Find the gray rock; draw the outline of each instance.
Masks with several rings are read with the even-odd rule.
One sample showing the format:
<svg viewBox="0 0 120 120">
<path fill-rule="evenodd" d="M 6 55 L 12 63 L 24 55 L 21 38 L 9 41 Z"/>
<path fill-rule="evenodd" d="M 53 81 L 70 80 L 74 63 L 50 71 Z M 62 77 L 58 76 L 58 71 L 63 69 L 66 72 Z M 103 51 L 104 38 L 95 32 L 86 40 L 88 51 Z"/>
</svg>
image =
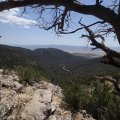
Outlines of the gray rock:
<svg viewBox="0 0 120 120">
<path fill-rule="evenodd" d="M 42 81 L 39 83 L 34 84 L 34 86 L 23 86 L 23 85 L 19 83 L 19 79 L 15 74 L 14 72 L 8 75 L 3 75 L 1 71 L 0 74 L 0 81 L 2 85 L 2 86 L 0 90 L 1 95 L 0 108 L 1 113 L 0 114 L 1 120 L 94 120 L 92 117 L 87 114 L 85 110 L 82 110 L 82 111 L 75 114 L 73 118 L 71 111 L 67 110 L 61 106 L 63 106 L 65 105 L 65 104 L 63 100 L 62 89 L 59 87 L 54 85 L 49 82 Z M 21 92 L 17 91 L 22 88 Z"/>
<path fill-rule="evenodd" d="M 3 69 L 0 69 L 0 74 L 3 74 Z"/>
</svg>

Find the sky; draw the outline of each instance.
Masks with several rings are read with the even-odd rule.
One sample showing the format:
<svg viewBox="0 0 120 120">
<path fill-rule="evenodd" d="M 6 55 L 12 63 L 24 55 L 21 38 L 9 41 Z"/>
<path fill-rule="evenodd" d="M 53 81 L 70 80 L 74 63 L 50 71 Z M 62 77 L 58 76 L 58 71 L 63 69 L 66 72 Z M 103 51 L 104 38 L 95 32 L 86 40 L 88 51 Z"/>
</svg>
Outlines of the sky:
<svg viewBox="0 0 120 120">
<path fill-rule="evenodd" d="M 87 46 L 88 42 L 89 41 L 80 37 L 81 35 L 84 31 L 82 30 L 74 34 L 67 35 L 63 35 L 57 36 L 54 31 L 51 30 L 47 31 L 36 26 L 35 27 L 36 23 L 37 25 L 36 16 L 32 11 L 28 12 L 21 16 L 21 12 L 22 12 L 21 8 L 13 8 L 15 9 L 6 10 L 2 12 L 0 12 L 0 36 L 1 34 L 2 38 L 0 38 L 0 44 L 17 45 L 46 45 L 53 44 L 60 45 L 64 45 L 83 46 Z M 73 18 L 73 22 L 75 22 L 75 23 L 82 17 L 85 24 L 89 24 L 97 20 L 95 17 L 91 16 L 85 16 L 81 14 L 72 13 Z M 111 47 L 119 46 L 118 42 L 114 40 L 112 36 L 107 37 L 107 39 L 108 39 L 106 43 L 107 46 L 113 46 Z M 91 4 L 95 1 L 88 0 L 84 0 L 86 4 Z M 105 0 L 105 2 L 104 4 L 108 5 L 109 1 L 110 0 Z M 71 28 L 70 30 L 71 30 L 75 28 Z M 77 25 L 79 24 L 75 24 L 75 26 Z M 83 0 L 81 0 L 82 3 Z"/>
</svg>

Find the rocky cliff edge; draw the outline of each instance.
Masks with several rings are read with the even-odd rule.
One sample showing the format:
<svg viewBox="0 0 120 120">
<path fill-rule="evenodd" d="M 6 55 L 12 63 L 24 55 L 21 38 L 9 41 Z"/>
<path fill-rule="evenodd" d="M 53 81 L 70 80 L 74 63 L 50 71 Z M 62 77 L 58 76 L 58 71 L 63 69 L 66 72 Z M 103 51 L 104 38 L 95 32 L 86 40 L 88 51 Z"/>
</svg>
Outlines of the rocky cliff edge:
<svg viewBox="0 0 120 120">
<path fill-rule="evenodd" d="M 0 71 L 0 116 L 1 120 L 96 120 L 91 117 L 91 116 L 87 114 L 85 110 L 81 110 L 81 111 L 75 114 L 71 113 L 71 111 L 67 109 L 67 108 L 64 101 L 63 100 L 64 96 L 62 94 L 62 89 L 59 87 L 54 85 L 49 82 L 41 81 L 38 83 L 34 83 L 33 87 L 29 85 L 25 86 L 24 85 L 19 83 L 19 79 L 18 76 L 16 76 L 14 72 L 6 73 L 8 74 L 3 74 L 4 72 L 1 68 Z"/>
</svg>

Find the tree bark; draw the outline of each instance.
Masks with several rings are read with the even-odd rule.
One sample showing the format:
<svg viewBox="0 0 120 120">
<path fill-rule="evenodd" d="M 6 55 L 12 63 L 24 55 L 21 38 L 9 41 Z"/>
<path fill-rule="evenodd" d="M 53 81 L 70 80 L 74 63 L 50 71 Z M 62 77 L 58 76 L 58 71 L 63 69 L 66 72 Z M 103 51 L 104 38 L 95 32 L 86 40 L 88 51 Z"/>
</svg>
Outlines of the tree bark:
<svg viewBox="0 0 120 120">
<path fill-rule="evenodd" d="M 120 45 L 120 19 L 118 22 L 117 19 L 115 25 L 113 25 L 113 27 L 117 36 L 117 38 L 119 42 Z"/>
<path fill-rule="evenodd" d="M 98 42 L 94 39 L 91 39 L 92 43 L 91 45 L 96 46 L 98 48 L 99 48 L 105 52 L 107 56 L 106 55 L 108 62 L 108 64 L 115 65 L 113 66 L 120 67 L 120 57 L 120 53 L 109 48 L 105 46 L 105 45 Z M 119 59 L 118 61 L 114 59 Z"/>
<path fill-rule="evenodd" d="M 115 18 L 116 20 L 117 18 L 117 14 L 113 11 L 110 9 L 100 5 L 99 6 L 93 5 L 82 5 L 77 3 L 71 2 L 67 2 L 67 0 L 66 1 L 64 0 L 24 0 L 22 1 L 16 1 L 4 2 L 0 2 L 0 11 L 7 10 L 12 8 L 21 7 L 32 5 L 37 5 L 37 4 L 41 5 L 45 5 L 47 6 L 51 5 L 62 6 L 69 8 L 70 11 L 74 11 L 80 13 L 89 15 L 93 15 L 96 16 L 96 17 L 106 21 L 110 23 L 113 23 Z"/>
</svg>

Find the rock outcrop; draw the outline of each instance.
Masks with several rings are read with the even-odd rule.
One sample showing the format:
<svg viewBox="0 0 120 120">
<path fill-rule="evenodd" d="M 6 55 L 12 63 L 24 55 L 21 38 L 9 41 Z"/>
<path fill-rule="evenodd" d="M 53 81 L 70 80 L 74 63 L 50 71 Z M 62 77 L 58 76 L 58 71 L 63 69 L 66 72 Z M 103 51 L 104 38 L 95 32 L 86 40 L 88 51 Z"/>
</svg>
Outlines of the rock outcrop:
<svg viewBox="0 0 120 120">
<path fill-rule="evenodd" d="M 19 83 L 19 79 L 15 74 L 14 72 L 7 74 L 8 75 L 3 74 L 3 70 L 1 68 L 0 73 L 0 86 L 1 84 L 0 95 L 1 98 L 0 103 L 0 116 L 1 120 L 94 120 L 91 116 L 87 114 L 85 110 L 82 110 L 82 111 L 75 114 L 72 114 L 71 111 L 67 110 L 67 108 L 65 108 L 65 104 L 63 100 L 62 90 L 61 88 L 50 83 L 49 82 L 41 81 L 38 83 L 34 83 L 33 87 L 29 85 L 25 86 Z"/>
</svg>

